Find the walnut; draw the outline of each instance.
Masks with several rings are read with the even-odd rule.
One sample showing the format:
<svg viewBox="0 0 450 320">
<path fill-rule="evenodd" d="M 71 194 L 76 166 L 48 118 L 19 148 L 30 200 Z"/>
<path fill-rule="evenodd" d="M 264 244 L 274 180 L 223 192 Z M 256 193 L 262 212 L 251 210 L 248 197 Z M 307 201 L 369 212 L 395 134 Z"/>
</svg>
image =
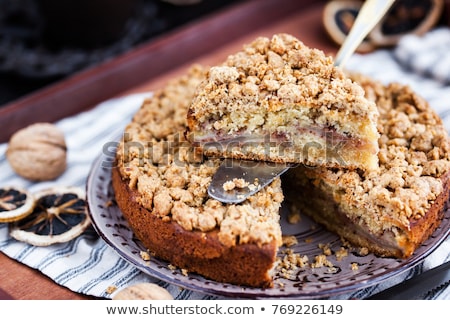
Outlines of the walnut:
<svg viewBox="0 0 450 320">
<path fill-rule="evenodd" d="M 131 285 L 119 291 L 113 296 L 112 300 L 173 300 L 173 296 L 164 288 L 157 285 L 153 283 L 140 283 Z"/>
<path fill-rule="evenodd" d="M 52 180 L 58 177 L 65 171 L 67 163 L 66 146 L 64 134 L 59 128 L 50 123 L 35 123 L 16 132 L 10 139 L 6 153 L 6 156 L 12 168 L 16 173 L 25 178 L 34 181 Z"/>
</svg>

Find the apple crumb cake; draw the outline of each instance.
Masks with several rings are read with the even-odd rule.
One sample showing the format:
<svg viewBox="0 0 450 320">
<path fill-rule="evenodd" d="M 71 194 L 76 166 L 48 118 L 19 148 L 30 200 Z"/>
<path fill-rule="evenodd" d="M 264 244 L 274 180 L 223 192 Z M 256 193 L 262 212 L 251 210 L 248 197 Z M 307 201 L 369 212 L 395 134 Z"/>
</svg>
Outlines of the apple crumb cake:
<svg viewBox="0 0 450 320">
<path fill-rule="evenodd" d="M 188 140 L 201 148 L 207 156 L 217 156 L 253 160 L 295 163 L 303 163 L 314 166 L 357 168 L 368 170 L 377 169 L 378 135 L 376 125 L 378 113 L 375 104 L 364 97 L 364 91 L 360 86 L 347 77 L 341 69 L 333 65 L 333 59 L 319 50 L 310 48 L 294 37 L 287 34 L 278 34 L 270 38 L 260 37 L 244 47 L 240 52 L 229 56 L 223 64 L 210 68 L 206 80 L 201 83 L 190 106 L 188 114 Z"/>
<path fill-rule="evenodd" d="M 353 244 L 363 247 L 367 247 L 370 251 L 382 256 L 405 258 L 409 257 L 421 243 L 429 237 L 441 222 L 449 195 L 449 174 L 450 166 L 448 134 L 440 118 L 431 108 L 426 101 L 413 92 L 410 87 L 396 83 L 384 85 L 361 75 L 353 75 L 354 80 L 362 85 L 368 98 L 377 104 L 379 111 L 378 129 L 381 135 L 379 141 L 379 169 L 369 172 L 358 170 L 317 168 L 313 169 L 302 166 L 292 169 L 283 177 L 283 186 L 287 186 L 285 196 L 295 202 L 303 212 Z"/>
<path fill-rule="evenodd" d="M 198 87 L 208 76 L 208 70 L 194 65 L 186 75 L 173 80 L 143 103 L 141 107 L 127 127 L 117 149 L 115 166 L 112 171 L 112 182 L 116 201 L 134 233 L 151 254 L 181 269 L 202 275 L 216 281 L 255 287 L 273 287 L 272 275 L 276 269 L 276 255 L 283 243 L 279 211 L 285 197 L 304 213 L 309 215 L 356 246 L 367 248 L 378 255 L 407 258 L 439 225 L 448 196 L 450 163 L 448 137 L 441 120 L 431 109 L 427 103 L 407 87 L 397 84 L 384 85 L 361 76 L 350 77 L 363 88 L 367 99 L 377 104 L 379 115 L 377 125 L 379 151 L 377 157 L 378 167 L 370 171 L 356 169 L 298 166 L 289 170 L 281 179 L 277 179 L 241 204 L 224 204 L 208 197 L 207 188 L 221 161 L 217 158 L 208 158 L 186 139 L 188 109 Z M 299 222 L 298 213 L 291 218 Z"/>
</svg>

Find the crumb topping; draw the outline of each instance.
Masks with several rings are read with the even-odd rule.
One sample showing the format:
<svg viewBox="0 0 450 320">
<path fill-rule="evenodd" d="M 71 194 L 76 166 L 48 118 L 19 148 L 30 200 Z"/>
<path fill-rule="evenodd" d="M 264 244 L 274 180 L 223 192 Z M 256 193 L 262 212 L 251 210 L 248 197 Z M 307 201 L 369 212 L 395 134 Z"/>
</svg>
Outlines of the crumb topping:
<svg viewBox="0 0 450 320">
<path fill-rule="evenodd" d="M 351 219 L 365 224 L 372 233 L 380 236 L 387 230 L 399 237 L 397 228 L 409 230 L 410 220 L 419 219 L 425 215 L 443 189 L 443 177 L 450 171 L 449 144 L 448 135 L 439 117 L 430 107 L 427 102 L 416 94 L 407 86 L 395 83 L 386 86 L 360 75 L 352 76 L 365 90 L 366 96 L 377 104 L 380 115 L 378 123 L 378 129 L 381 135 L 379 141 L 379 169 L 371 172 L 363 172 L 348 170 L 329 170 L 323 169 L 306 171 L 309 177 L 335 198 L 342 210 L 348 214 Z"/>
<path fill-rule="evenodd" d="M 144 103 L 125 130 L 124 136 L 117 150 L 117 159 L 122 177 L 127 180 L 130 188 L 138 191 L 139 197 L 135 200 L 155 215 L 166 221 L 174 221 L 186 230 L 198 230 L 204 232 L 219 228 L 218 239 L 226 246 L 247 243 L 266 244 L 274 240 L 281 245 L 281 229 L 279 223 L 279 208 L 283 198 L 280 179 L 276 179 L 269 185 L 239 205 L 226 205 L 208 197 L 207 189 L 214 173 L 220 164 L 220 160 L 204 158 L 184 137 L 188 107 L 198 84 L 205 78 L 206 71 L 199 66 L 193 66 L 187 75 L 174 80 Z"/>
<path fill-rule="evenodd" d="M 347 77 L 341 69 L 334 66 L 332 58 L 325 55 L 322 51 L 310 48 L 294 37 L 286 34 L 277 34 L 271 38 L 259 37 L 236 54 L 230 55 L 223 65 L 211 68 L 205 81 L 200 84 L 189 111 L 189 115 L 193 120 L 189 124 L 190 134 L 201 138 L 207 132 L 215 132 L 224 137 L 230 138 L 234 135 L 246 136 L 250 139 L 259 136 L 280 134 L 277 138 L 295 137 L 300 129 L 305 128 L 312 131 L 322 128 L 329 128 L 345 136 L 350 135 L 370 144 L 376 155 L 376 143 L 378 136 L 376 125 L 378 114 L 375 104 L 364 97 L 364 92 L 360 86 Z M 299 139 L 292 139 L 294 144 Z"/>
</svg>

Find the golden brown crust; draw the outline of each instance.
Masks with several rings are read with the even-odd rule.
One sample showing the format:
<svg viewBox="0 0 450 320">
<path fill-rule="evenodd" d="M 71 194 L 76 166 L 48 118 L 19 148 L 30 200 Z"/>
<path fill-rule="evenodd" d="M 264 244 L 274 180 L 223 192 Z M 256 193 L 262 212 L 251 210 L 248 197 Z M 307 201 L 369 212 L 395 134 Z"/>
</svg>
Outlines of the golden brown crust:
<svg viewBox="0 0 450 320">
<path fill-rule="evenodd" d="M 175 266 L 186 269 L 190 272 L 196 272 L 208 278 L 221 282 L 258 287 L 271 287 L 273 283 L 269 272 L 272 268 L 274 263 L 278 246 L 275 240 L 270 243 L 259 246 L 255 244 L 246 244 L 229 247 L 224 245 L 219 241 L 217 229 L 206 232 L 185 230 L 180 225 L 173 221 L 165 221 L 140 205 L 135 201 L 138 196 L 137 191 L 129 189 L 128 182 L 123 180 L 117 168 L 112 172 L 112 181 L 117 203 L 138 239 L 142 241 L 145 247 L 158 257 L 168 261 Z"/>
</svg>

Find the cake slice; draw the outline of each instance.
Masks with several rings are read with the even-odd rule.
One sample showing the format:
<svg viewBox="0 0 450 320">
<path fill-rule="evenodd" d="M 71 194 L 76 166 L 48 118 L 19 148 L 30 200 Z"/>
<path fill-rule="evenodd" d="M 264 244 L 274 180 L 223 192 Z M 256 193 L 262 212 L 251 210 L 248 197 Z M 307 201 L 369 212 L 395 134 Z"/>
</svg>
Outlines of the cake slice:
<svg viewBox="0 0 450 320">
<path fill-rule="evenodd" d="M 359 170 L 317 168 L 313 169 L 299 166 L 290 170 L 283 178 L 285 196 L 296 204 L 302 212 L 312 217 L 331 231 L 336 233 L 356 246 L 364 247 L 381 256 L 407 258 L 432 234 L 439 225 L 444 215 L 449 196 L 450 162 L 449 154 L 450 148 L 447 132 L 440 118 L 423 99 L 406 86 L 394 83 L 386 86 L 362 76 L 358 75 L 353 77 L 363 86 L 369 98 L 376 102 L 380 113 L 379 122 L 380 136 L 379 169 L 371 172 L 363 172 Z"/>
<path fill-rule="evenodd" d="M 286 34 L 278 34 L 271 38 L 259 37 L 241 51 L 228 57 L 225 63 L 210 69 L 206 80 L 201 83 L 189 108 L 187 137 L 190 142 L 202 148 L 205 155 L 242 159 L 294 163 L 302 163 L 312 166 L 359 168 L 366 170 L 376 169 L 378 165 L 377 158 L 379 134 L 376 127 L 378 112 L 375 104 L 364 97 L 364 92 L 360 86 L 347 78 L 341 69 L 334 66 L 332 58 L 326 56 L 322 51 L 310 48 L 294 37 Z"/>
</svg>

